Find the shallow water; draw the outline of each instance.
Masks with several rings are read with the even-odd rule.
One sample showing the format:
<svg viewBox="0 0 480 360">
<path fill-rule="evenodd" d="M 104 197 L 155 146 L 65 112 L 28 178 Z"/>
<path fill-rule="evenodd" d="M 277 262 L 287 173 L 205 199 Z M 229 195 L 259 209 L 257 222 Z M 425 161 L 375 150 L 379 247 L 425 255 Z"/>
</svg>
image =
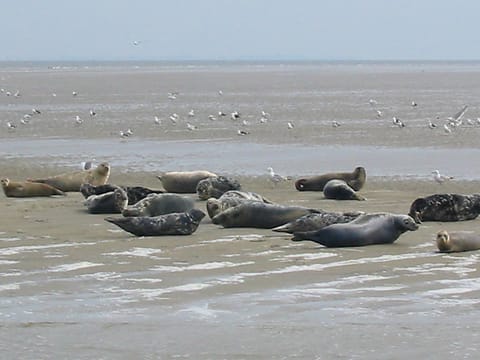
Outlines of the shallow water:
<svg viewBox="0 0 480 360">
<path fill-rule="evenodd" d="M 42 199 L 0 199 L 0 319 L 0 350 L 10 358 L 40 359 L 53 358 L 156 358 L 231 359 L 298 358 L 302 359 L 427 358 L 476 358 L 479 348 L 479 254 L 475 252 L 456 254 L 439 254 L 432 239 L 439 229 L 480 231 L 478 220 L 451 224 L 425 223 L 417 231 L 404 234 L 392 245 L 329 250 L 311 242 L 292 242 L 288 235 L 260 229 L 221 229 L 205 218 L 193 236 L 136 238 L 105 222 L 102 215 L 86 215 L 79 193 L 62 198 Z M 242 185 L 277 202 L 336 211 L 356 210 L 406 213 L 413 198 L 437 192 L 476 192 L 480 183 L 478 125 L 464 124 L 450 134 L 426 128 L 426 121 L 440 115 L 439 127 L 465 103 L 469 103 L 468 117 L 477 119 L 480 72 L 479 64 L 400 64 L 326 64 L 207 65 L 188 67 L 176 65 L 100 66 L 95 64 L 48 67 L 25 65 L 0 67 L 0 88 L 22 90 L 19 98 L 0 95 L 1 120 L 16 122 L 16 130 L 1 129 L 0 160 L 3 176 L 20 179 L 51 171 L 76 169 L 86 158 L 110 162 L 114 182 L 159 187 L 154 175 L 162 171 L 204 169 L 242 178 Z M 367 202 L 325 200 L 320 193 L 295 192 L 291 181 L 274 186 L 265 177 L 268 165 L 284 175 L 296 176 L 351 169 L 363 164 L 370 178 L 362 192 Z M 238 110 L 250 124 L 246 126 L 227 117 L 210 122 L 208 114 Z M 430 181 L 433 168 L 454 176 L 456 181 L 440 185 Z M 24 126 L 19 120 L 34 107 L 43 111 Z M 378 120 L 368 100 L 374 97 L 386 116 Z M 117 131 L 131 127 L 135 136 L 120 140 Z M 392 127 L 393 114 L 408 123 L 405 129 Z M 271 114 L 267 123 L 259 123 L 261 109 Z M 176 126 L 167 119 L 173 111 L 180 115 Z M 177 100 L 168 100 L 168 91 L 180 91 Z M 198 132 L 185 129 L 186 122 L 196 123 Z M 77 113 L 86 121 L 80 126 L 73 125 Z M 249 136 L 236 136 L 238 128 L 250 130 Z M 163 118 L 161 127 L 152 122 L 155 114 Z M 89 118 L 88 109 L 95 108 L 97 117 Z M 294 121 L 295 129 L 287 130 L 286 121 Z M 340 128 L 331 127 L 331 120 L 342 122 Z M 416 110 L 410 106 L 411 99 L 420 103 Z M 197 115 L 190 119 L 187 114 L 192 107 Z M 197 208 L 204 209 L 204 202 L 196 201 Z"/>
</svg>

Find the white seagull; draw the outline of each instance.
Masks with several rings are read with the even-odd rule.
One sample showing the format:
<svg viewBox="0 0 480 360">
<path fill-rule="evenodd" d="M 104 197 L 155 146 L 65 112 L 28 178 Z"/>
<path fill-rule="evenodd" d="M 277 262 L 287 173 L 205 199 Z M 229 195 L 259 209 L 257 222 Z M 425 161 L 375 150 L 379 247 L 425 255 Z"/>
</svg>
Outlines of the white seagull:
<svg viewBox="0 0 480 360">
<path fill-rule="evenodd" d="M 437 170 L 433 170 L 435 171 L 432 171 L 434 181 L 435 181 L 440 184 L 441 184 L 446 181 L 454 179 L 453 177 L 440 174 L 441 173 Z"/>
<path fill-rule="evenodd" d="M 237 135 L 241 136 L 248 135 L 251 133 L 245 130 L 240 129 L 238 130 L 237 131 Z"/>
<path fill-rule="evenodd" d="M 273 183 L 275 187 L 279 182 L 285 181 L 289 180 L 287 178 L 275 173 L 272 167 L 268 167 L 267 170 L 269 173 L 269 178 L 272 183 Z"/>
<path fill-rule="evenodd" d="M 123 131 L 123 130 L 119 132 L 120 137 L 125 138 L 129 137 L 129 136 L 133 135 L 133 131 L 129 128 L 125 131 Z"/>
<path fill-rule="evenodd" d="M 193 130 L 197 130 L 197 127 L 195 125 L 188 123 L 186 125 L 188 129 L 188 130 L 193 131 Z"/>
<path fill-rule="evenodd" d="M 294 128 L 294 124 L 292 122 L 288 122 L 287 124 L 287 128 L 289 129 L 293 129 Z"/>
<path fill-rule="evenodd" d="M 192 109 L 188 112 L 188 116 L 190 117 L 194 117 L 195 115 L 195 113 L 193 109 Z"/>
<path fill-rule="evenodd" d="M 154 123 L 158 125 L 161 125 L 161 120 L 158 116 L 154 116 Z"/>
</svg>

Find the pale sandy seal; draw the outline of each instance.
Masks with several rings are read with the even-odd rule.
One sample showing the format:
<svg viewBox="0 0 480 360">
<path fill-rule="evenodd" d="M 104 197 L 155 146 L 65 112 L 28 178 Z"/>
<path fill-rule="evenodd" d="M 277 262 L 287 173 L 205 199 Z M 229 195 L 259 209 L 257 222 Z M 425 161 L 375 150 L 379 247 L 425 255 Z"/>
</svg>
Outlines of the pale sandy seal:
<svg viewBox="0 0 480 360">
<path fill-rule="evenodd" d="M 165 193 L 163 194 L 150 194 L 146 197 L 135 204 L 128 206 L 122 211 L 122 215 L 127 217 L 144 216 L 157 216 L 172 213 L 178 213 L 185 212 L 194 208 L 194 200 L 188 197 L 172 193 Z"/>
<path fill-rule="evenodd" d="M 332 179 L 325 184 L 323 191 L 325 198 L 329 199 L 342 200 L 365 200 L 365 198 L 360 195 L 343 180 L 336 179 Z"/>
<path fill-rule="evenodd" d="M 293 221 L 278 227 L 272 229 L 273 231 L 290 233 L 299 232 L 315 231 L 336 223 L 347 223 L 354 220 L 365 213 L 360 211 L 344 212 L 331 212 L 318 210 L 319 212 L 305 215 Z"/>
<path fill-rule="evenodd" d="M 308 232 L 295 232 L 293 240 L 308 240 L 316 242 L 327 247 L 350 247 L 371 245 L 378 244 L 389 244 L 398 239 L 400 235 L 407 231 L 414 231 L 418 229 L 418 225 L 410 216 L 405 215 L 382 213 L 376 214 L 368 214 L 360 216 L 356 219 L 348 223 L 333 224 L 316 231 Z"/>
<path fill-rule="evenodd" d="M 318 211 L 316 210 L 298 206 L 286 206 L 273 204 L 269 204 L 257 201 L 245 201 L 238 205 L 227 209 L 221 212 L 212 218 L 213 223 L 227 228 L 232 227 L 241 227 L 264 228 L 270 229 L 294 220 L 304 215 Z"/>
<path fill-rule="evenodd" d="M 209 177 L 205 179 L 199 181 L 196 190 L 198 196 L 200 200 L 206 200 L 210 198 L 218 198 L 228 191 L 237 190 L 241 190 L 241 185 L 237 180 L 233 179 L 223 176 L 216 176 L 214 177 Z"/>
<path fill-rule="evenodd" d="M 138 236 L 150 236 L 173 235 L 190 235 L 196 231 L 200 222 L 206 214 L 200 210 L 196 209 L 192 209 L 183 213 L 174 213 L 151 217 L 125 217 L 115 218 L 111 217 L 105 218 L 105 220 L 118 226 L 124 230 Z"/>
<path fill-rule="evenodd" d="M 212 218 L 219 213 L 229 208 L 236 206 L 245 201 L 251 200 L 252 201 L 258 201 L 271 204 L 272 202 L 264 197 L 256 193 L 252 192 L 248 192 L 235 190 L 231 190 L 224 193 L 221 197 L 217 199 L 213 198 L 208 199 L 206 204 L 207 211 L 211 219 Z"/>
<path fill-rule="evenodd" d="M 128 199 L 127 194 L 122 188 L 118 188 L 113 191 L 98 195 L 91 195 L 85 200 L 84 205 L 87 206 L 88 212 L 94 214 L 117 213 L 121 213 L 128 203 Z"/>
<path fill-rule="evenodd" d="M 199 170 L 201 171 L 170 172 L 166 172 L 158 176 L 159 180 L 161 181 L 164 188 L 167 192 L 180 193 L 196 193 L 196 189 L 199 182 L 200 181 L 209 177 L 216 176 L 216 174 L 208 171 Z"/>
<path fill-rule="evenodd" d="M 80 191 L 80 188 L 83 183 L 89 183 L 96 186 L 105 184 L 109 178 L 110 172 L 110 167 L 108 163 L 102 163 L 93 169 L 65 173 L 43 179 L 29 179 L 29 181 L 39 183 L 45 183 L 65 192 L 76 192 Z"/>
<path fill-rule="evenodd" d="M 459 194 L 435 194 L 422 198 L 418 198 L 412 203 L 408 214 L 413 217 L 417 223 L 421 223 L 423 221 L 437 221 L 446 222 L 470 220 L 477 218 L 480 213 L 480 194 L 465 195 Z"/>
<path fill-rule="evenodd" d="M 66 195 L 62 191 L 47 184 L 30 182 L 13 182 L 6 178 L 2 178 L 1 181 L 2 187 L 4 192 L 7 197 L 40 197 L 56 195 Z"/>
<path fill-rule="evenodd" d="M 99 185 L 97 186 L 90 184 L 86 183 L 81 185 L 80 191 L 85 198 L 87 198 L 91 195 L 99 195 L 104 193 L 113 191 L 117 188 L 121 187 L 127 192 L 128 200 L 128 204 L 132 205 L 143 199 L 150 194 L 160 194 L 165 192 L 162 190 L 153 190 L 145 187 L 137 186 L 121 186 L 110 184 Z"/>
<path fill-rule="evenodd" d="M 480 235 L 467 231 L 457 231 L 449 232 L 442 230 L 437 233 L 436 243 L 438 248 L 440 252 L 460 252 L 467 251 L 476 250 L 480 249 Z"/>
<path fill-rule="evenodd" d="M 366 181 L 366 170 L 362 167 L 356 167 L 353 172 L 348 172 L 328 173 L 311 177 L 298 179 L 295 183 L 296 189 L 300 191 L 323 191 L 325 184 L 329 181 L 333 179 L 337 179 L 344 180 L 350 187 L 356 191 L 359 191 L 364 185 Z"/>
</svg>

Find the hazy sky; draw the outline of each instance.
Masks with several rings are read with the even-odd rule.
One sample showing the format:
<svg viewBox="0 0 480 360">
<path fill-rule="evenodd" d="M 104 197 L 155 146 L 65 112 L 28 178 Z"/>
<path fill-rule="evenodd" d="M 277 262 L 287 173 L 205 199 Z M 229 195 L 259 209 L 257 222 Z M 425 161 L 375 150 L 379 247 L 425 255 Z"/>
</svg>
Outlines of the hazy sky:
<svg viewBox="0 0 480 360">
<path fill-rule="evenodd" d="M 256 0 L 78 0 L 1 0 L 0 20 L 3 29 L 0 33 L 0 60 L 118 60 L 137 59 L 160 60 L 197 59 L 359 59 L 383 60 L 388 59 L 480 59 L 480 30 L 478 24 L 480 1 L 476 0 Z M 133 41 L 141 41 L 138 46 L 133 46 Z"/>
</svg>

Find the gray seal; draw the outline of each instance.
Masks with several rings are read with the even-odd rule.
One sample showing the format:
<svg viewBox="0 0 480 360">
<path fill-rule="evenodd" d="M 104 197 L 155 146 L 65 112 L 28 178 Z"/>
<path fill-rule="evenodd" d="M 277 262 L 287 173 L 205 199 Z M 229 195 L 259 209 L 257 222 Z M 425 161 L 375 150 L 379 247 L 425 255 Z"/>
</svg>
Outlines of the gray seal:
<svg viewBox="0 0 480 360">
<path fill-rule="evenodd" d="M 190 235 L 196 231 L 201 221 L 205 217 L 205 213 L 197 209 L 193 209 L 182 213 L 173 213 L 152 217 L 118 217 L 120 218 L 109 217 L 105 218 L 106 221 L 114 224 L 126 231 L 138 236 L 151 236 L 174 235 Z"/>
<path fill-rule="evenodd" d="M 196 193 L 196 189 L 199 182 L 200 181 L 209 177 L 218 176 L 210 171 L 201 170 L 197 171 L 173 172 L 167 172 L 162 174 L 157 177 L 161 181 L 164 188 L 167 192 L 178 193 Z"/>
<path fill-rule="evenodd" d="M 325 198 L 329 199 L 342 200 L 365 200 L 365 198 L 360 195 L 343 180 L 334 179 L 327 182 L 324 187 L 323 191 Z"/>
<path fill-rule="evenodd" d="M 410 205 L 409 215 L 413 217 L 417 223 L 421 223 L 423 221 L 437 221 L 446 222 L 472 220 L 478 217 L 480 210 L 480 194 L 465 195 L 459 194 L 435 194 L 422 198 L 418 198 Z"/>
<path fill-rule="evenodd" d="M 440 252 L 459 252 L 476 250 L 480 249 L 480 235 L 474 233 L 469 231 L 455 231 L 449 232 L 442 230 L 437 233 L 436 243 L 438 248 Z"/>
<path fill-rule="evenodd" d="M 320 211 L 317 213 L 313 213 L 305 215 L 291 222 L 272 229 L 273 231 L 290 233 L 299 232 L 315 231 L 330 225 L 337 223 L 347 223 L 354 220 L 365 213 L 360 211 L 344 212 L 336 212 Z"/>
<path fill-rule="evenodd" d="M 185 212 L 194 208 L 194 200 L 188 197 L 176 194 L 168 193 L 162 194 L 151 194 L 136 203 L 136 204 L 128 206 L 122 211 L 122 215 L 126 217 L 147 216 L 157 216 L 172 213 L 178 213 Z"/>
<path fill-rule="evenodd" d="M 316 210 L 298 206 L 286 206 L 274 204 L 269 204 L 257 201 L 245 201 L 238 205 L 227 209 L 221 212 L 212 218 L 213 223 L 227 228 L 234 227 L 242 227 L 263 228 L 270 229 L 294 220 L 304 215 L 318 211 Z"/>
<path fill-rule="evenodd" d="M 111 184 L 107 184 L 101 185 L 96 186 L 88 183 L 83 183 L 80 188 L 80 191 L 85 198 L 91 195 L 99 195 L 108 192 L 113 191 L 117 188 L 121 187 L 127 192 L 128 200 L 128 204 L 132 205 L 143 199 L 150 194 L 160 194 L 165 192 L 162 190 L 155 190 L 140 186 L 119 186 Z"/>
<path fill-rule="evenodd" d="M 206 205 L 207 211 L 210 217 L 211 218 L 223 211 L 227 209 L 238 205 L 246 201 L 257 201 L 272 204 L 272 202 L 264 197 L 256 193 L 252 192 L 248 192 L 231 190 L 224 193 L 221 197 L 217 199 L 213 198 L 208 199 Z"/>
<path fill-rule="evenodd" d="M 237 180 L 233 179 L 223 176 L 217 176 L 213 177 L 210 177 L 199 181 L 196 190 L 198 196 L 200 200 L 206 200 L 210 198 L 218 198 L 228 191 L 235 190 L 241 190 L 241 185 Z"/>
<path fill-rule="evenodd" d="M 327 247 L 351 247 L 381 244 L 389 244 L 398 239 L 400 235 L 407 231 L 415 231 L 419 227 L 411 217 L 406 215 L 383 213 L 363 215 L 349 223 L 337 224 L 333 224 L 316 231 L 308 232 L 295 232 L 293 240 L 308 240 L 313 241 Z"/>
<path fill-rule="evenodd" d="M 118 188 L 113 191 L 105 193 L 100 195 L 92 195 L 87 198 L 84 203 L 87 207 L 88 212 L 92 214 L 120 213 L 121 213 L 128 203 L 128 199 L 126 191 L 120 188 Z"/>
<path fill-rule="evenodd" d="M 342 172 L 328 173 L 321 175 L 298 179 L 295 183 L 295 186 L 298 191 L 323 191 L 325 184 L 329 181 L 333 179 L 337 179 L 344 180 L 350 187 L 356 191 L 359 191 L 364 185 L 366 181 L 366 173 L 365 168 L 361 167 L 357 167 L 351 172 Z"/>
</svg>

